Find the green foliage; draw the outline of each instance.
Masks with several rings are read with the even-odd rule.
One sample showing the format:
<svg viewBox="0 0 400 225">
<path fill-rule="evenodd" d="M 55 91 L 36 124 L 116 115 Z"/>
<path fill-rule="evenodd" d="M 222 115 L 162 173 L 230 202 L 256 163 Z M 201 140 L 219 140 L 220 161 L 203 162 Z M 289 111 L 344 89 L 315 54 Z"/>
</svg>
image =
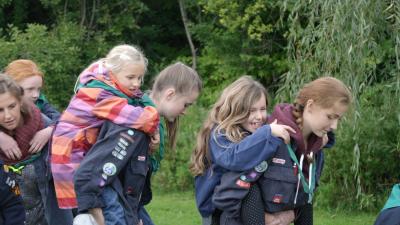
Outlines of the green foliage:
<svg viewBox="0 0 400 225">
<path fill-rule="evenodd" d="M 0 62 L 0 67 L 4 68 L 7 64 L 13 60 L 22 58 L 26 59 L 30 59 L 36 62 L 45 74 L 45 93 L 50 101 L 58 107 L 65 107 L 73 93 L 72 91 L 77 76 L 82 68 L 82 62 L 80 59 L 80 52 L 81 48 L 80 44 L 82 36 L 79 28 L 75 25 L 71 23 L 60 24 L 56 29 L 48 31 L 46 26 L 40 25 L 28 25 L 27 29 L 23 31 L 15 27 L 11 26 L 7 29 L 8 37 L 0 39 L 0 51 L 3 52 Z"/>
<path fill-rule="evenodd" d="M 161 170 L 154 174 L 153 181 L 158 184 L 153 186 L 155 189 L 168 190 L 188 190 L 192 189 L 194 181 L 193 178 L 188 169 L 190 156 L 192 151 L 195 146 L 197 133 L 201 126 L 208 112 L 207 110 L 197 105 L 193 105 L 188 111 L 187 114 L 180 119 L 180 131 L 178 137 L 177 145 L 175 150 L 168 149 L 165 158 L 161 164 Z"/>
<path fill-rule="evenodd" d="M 276 4 L 258 0 L 254 1 L 242 1 L 238 0 L 232 1 L 219 0 L 217 1 L 200 1 L 200 5 L 204 14 L 200 22 L 192 26 L 193 32 L 201 47 L 198 70 L 203 77 L 206 89 L 203 104 L 207 105 L 212 104 L 215 97 L 220 90 L 237 78 L 246 74 L 254 76 L 262 82 L 266 84 L 274 83 L 277 77 L 287 70 L 286 54 L 284 48 L 286 41 L 283 37 L 285 27 L 277 25 L 279 18 L 279 9 Z"/>
<path fill-rule="evenodd" d="M 395 97 L 396 88 L 395 84 L 383 85 L 379 84 L 369 88 L 359 97 L 360 107 L 359 111 L 356 115 L 361 122 L 356 125 L 352 122 L 353 118 L 346 118 L 338 132 L 336 146 L 332 149 L 326 151 L 327 156 L 324 179 L 321 192 L 323 197 L 318 196 L 318 201 L 321 200 L 321 204 L 326 205 L 333 204 L 344 208 L 367 209 L 373 209 L 382 207 L 387 197 L 387 193 L 395 183 L 397 183 L 400 176 L 400 172 L 398 168 L 400 136 L 400 122 L 398 119 L 400 108 L 398 101 Z M 376 193 L 383 193 L 383 195 L 377 195 Z"/>
<path fill-rule="evenodd" d="M 318 200 L 322 205 L 334 207 L 338 206 L 362 209 L 372 209 L 381 207 L 390 186 L 397 182 L 399 175 L 397 162 L 400 149 L 399 108 L 400 95 L 399 82 L 400 72 L 398 52 L 400 43 L 398 38 L 400 9 L 398 1 L 341 1 L 340 5 L 334 1 L 306 1 L 285 1 L 282 8 L 288 16 L 289 24 L 289 31 L 287 35 L 289 43 L 288 52 L 290 56 L 291 68 L 284 76 L 284 84 L 280 88 L 278 95 L 280 100 L 286 101 L 293 99 L 299 88 L 305 83 L 320 76 L 331 75 L 340 79 L 350 86 L 354 96 L 354 108 L 338 131 L 336 148 L 327 151 L 326 166 Z"/>
</svg>

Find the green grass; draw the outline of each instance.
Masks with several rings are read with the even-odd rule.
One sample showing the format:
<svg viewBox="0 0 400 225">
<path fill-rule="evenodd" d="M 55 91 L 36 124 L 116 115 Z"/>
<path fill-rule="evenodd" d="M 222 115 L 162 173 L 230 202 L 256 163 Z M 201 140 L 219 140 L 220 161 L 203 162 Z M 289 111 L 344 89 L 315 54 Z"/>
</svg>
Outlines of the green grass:
<svg viewBox="0 0 400 225">
<path fill-rule="evenodd" d="M 155 191 L 151 204 L 146 207 L 151 217 L 156 225 L 197 225 L 201 224 L 201 219 L 195 205 L 194 195 L 192 192 L 172 193 L 165 193 L 161 194 Z M 314 225 L 372 225 L 376 217 L 377 213 L 365 213 L 355 212 L 357 213 L 338 211 L 331 211 L 314 208 Z"/>
</svg>

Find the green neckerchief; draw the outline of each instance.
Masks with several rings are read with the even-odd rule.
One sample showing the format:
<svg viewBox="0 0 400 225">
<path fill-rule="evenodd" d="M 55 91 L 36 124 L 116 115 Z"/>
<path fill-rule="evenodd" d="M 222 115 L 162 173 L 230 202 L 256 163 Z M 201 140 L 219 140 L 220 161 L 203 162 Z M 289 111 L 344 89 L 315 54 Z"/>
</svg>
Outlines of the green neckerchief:
<svg viewBox="0 0 400 225">
<path fill-rule="evenodd" d="M 89 88 L 101 88 L 110 92 L 122 98 L 124 98 L 128 100 L 128 104 L 136 106 L 140 105 L 147 106 L 151 106 L 155 107 L 155 105 L 147 94 L 145 94 L 139 99 L 135 99 L 131 98 L 120 91 L 98 80 L 93 80 L 83 86 Z M 159 126 L 160 140 L 159 151 L 152 154 L 150 157 L 151 162 L 152 166 L 152 171 L 155 172 L 160 168 L 160 163 L 164 156 L 165 142 L 165 130 L 163 125 L 160 121 Z M 77 91 L 80 87 L 84 87 L 80 84 L 75 91 Z"/>
<path fill-rule="evenodd" d="M 38 98 L 35 103 L 35 104 L 40 110 L 41 112 L 43 109 L 44 104 L 48 102 L 44 95 L 45 94 L 40 93 L 39 97 Z"/>
<path fill-rule="evenodd" d="M 311 180 L 311 185 L 309 186 L 304 176 L 302 171 L 299 166 L 300 166 L 300 163 L 299 163 L 295 154 L 290 144 L 287 144 L 287 148 L 291 158 L 297 165 L 298 167 L 298 174 L 300 174 L 300 180 L 301 180 L 304 191 L 309 195 L 308 203 L 311 203 L 313 198 L 313 195 L 315 187 L 315 181 L 316 175 L 315 177 L 316 169 L 316 165 L 313 165 L 311 177 L 312 178 L 308 178 L 313 180 Z"/>
<path fill-rule="evenodd" d="M 391 195 L 390 196 L 383 208 L 382 211 L 386 209 L 387 209 L 395 207 L 399 207 L 400 205 L 400 184 L 395 184 L 392 189 Z"/>
</svg>

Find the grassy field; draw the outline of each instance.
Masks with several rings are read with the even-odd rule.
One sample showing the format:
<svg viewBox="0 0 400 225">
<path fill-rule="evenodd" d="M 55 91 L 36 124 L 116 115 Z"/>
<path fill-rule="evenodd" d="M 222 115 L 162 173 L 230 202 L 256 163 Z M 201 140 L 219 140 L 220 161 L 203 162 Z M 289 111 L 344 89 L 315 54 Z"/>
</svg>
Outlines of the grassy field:
<svg viewBox="0 0 400 225">
<path fill-rule="evenodd" d="M 150 205 L 146 207 L 156 225 L 197 225 L 201 224 L 201 219 L 195 206 L 194 196 L 193 193 L 188 192 L 168 194 L 160 194 L 156 192 Z M 314 225 L 373 225 L 377 213 L 370 214 L 364 213 L 340 212 L 335 211 L 331 212 L 322 210 L 316 210 L 314 214 Z"/>
</svg>

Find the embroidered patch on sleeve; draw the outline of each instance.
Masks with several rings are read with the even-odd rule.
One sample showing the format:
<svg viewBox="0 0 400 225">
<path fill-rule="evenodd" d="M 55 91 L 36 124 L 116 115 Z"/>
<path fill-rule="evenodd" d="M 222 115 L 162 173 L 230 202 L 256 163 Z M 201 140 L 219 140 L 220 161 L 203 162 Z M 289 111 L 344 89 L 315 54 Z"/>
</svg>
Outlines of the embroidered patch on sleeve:
<svg viewBox="0 0 400 225">
<path fill-rule="evenodd" d="M 284 165 L 286 161 L 285 159 L 277 158 L 273 158 L 272 161 L 273 163 L 280 164 Z"/>
<path fill-rule="evenodd" d="M 112 176 L 116 174 L 117 169 L 115 165 L 116 164 L 114 164 L 110 162 L 106 163 L 103 166 L 103 170 L 104 174 L 108 176 Z"/>
<path fill-rule="evenodd" d="M 243 181 L 239 179 L 236 181 L 236 184 L 240 187 L 249 189 L 251 185 L 250 183 Z"/>
<path fill-rule="evenodd" d="M 268 163 L 266 161 L 262 161 L 261 163 L 254 168 L 256 172 L 260 172 L 259 173 L 266 171 L 268 167 Z"/>
</svg>

